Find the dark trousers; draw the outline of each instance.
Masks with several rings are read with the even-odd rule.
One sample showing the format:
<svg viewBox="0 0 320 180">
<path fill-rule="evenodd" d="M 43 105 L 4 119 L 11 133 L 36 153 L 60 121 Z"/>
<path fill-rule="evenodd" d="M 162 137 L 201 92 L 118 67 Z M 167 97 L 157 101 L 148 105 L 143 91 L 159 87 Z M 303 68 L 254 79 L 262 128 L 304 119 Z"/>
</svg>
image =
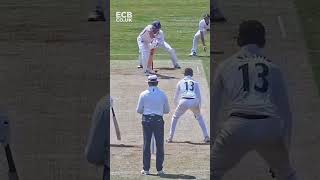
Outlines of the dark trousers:
<svg viewBox="0 0 320 180">
<path fill-rule="evenodd" d="M 110 167 L 108 165 L 104 165 L 103 176 L 103 180 L 109 180 L 110 178 Z"/>
<path fill-rule="evenodd" d="M 162 116 L 154 115 L 155 116 L 147 115 L 143 115 L 142 119 L 143 133 L 144 142 L 143 147 L 143 169 L 147 171 L 149 171 L 150 167 L 151 155 L 150 149 L 152 134 L 154 134 L 156 145 L 156 151 L 157 149 L 156 156 L 156 167 L 157 171 L 161 171 L 163 167 L 164 157 L 164 122 Z"/>
</svg>

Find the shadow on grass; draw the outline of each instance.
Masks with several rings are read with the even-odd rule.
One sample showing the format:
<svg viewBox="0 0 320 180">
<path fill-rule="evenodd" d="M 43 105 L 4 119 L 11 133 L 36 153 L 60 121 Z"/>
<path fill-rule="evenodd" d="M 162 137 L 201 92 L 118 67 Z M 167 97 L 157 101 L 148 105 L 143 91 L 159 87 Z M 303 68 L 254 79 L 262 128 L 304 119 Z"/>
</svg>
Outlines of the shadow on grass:
<svg viewBox="0 0 320 180">
<path fill-rule="evenodd" d="M 188 141 L 174 141 L 170 143 L 178 143 L 176 144 L 183 143 L 195 145 L 210 145 L 210 143 L 199 143 Z"/>
<path fill-rule="evenodd" d="M 110 144 L 110 147 L 117 147 L 130 148 L 142 148 L 140 146 L 136 145 L 132 145 L 118 144 Z"/>
<path fill-rule="evenodd" d="M 165 67 L 159 67 L 155 68 L 155 70 L 177 70 L 175 68 Z"/>
</svg>

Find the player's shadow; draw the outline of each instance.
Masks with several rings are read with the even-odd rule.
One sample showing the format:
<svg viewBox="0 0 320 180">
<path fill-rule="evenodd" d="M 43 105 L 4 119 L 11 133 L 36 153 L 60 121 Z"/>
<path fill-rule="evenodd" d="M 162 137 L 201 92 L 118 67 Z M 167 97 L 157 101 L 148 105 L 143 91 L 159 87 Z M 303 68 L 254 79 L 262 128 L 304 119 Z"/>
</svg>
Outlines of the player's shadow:
<svg viewBox="0 0 320 180">
<path fill-rule="evenodd" d="M 174 141 L 170 143 L 179 143 L 177 144 L 182 143 L 194 145 L 210 145 L 210 143 L 199 143 L 188 141 Z"/>
<path fill-rule="evenodd" d="M 161 175 L 160 178 L 175 179 L 196 179 L 196 177 L 194 176 L 182 174 L 163 174 L 165 175 Z"/>
<path fill-rule="evenodd" d="M 175 68 L 165 67 L 158 67 L 154 69 L 158 70 L 156 69 L 161 70 L 177 70 Z"/>
<path fill-rule="evenodd" d="M 110 147 L 117 147 L 130 148 L 140 148 L 140 146 L 136 145 L 132 145 L 118 144 L 110 144 Z"/>
<path fill-rule="evenodd" d="M 177 79 L 177 78 L 172 76 L 162 75 L 157 73 L 156 75 L 157 75 L 159 79 Z"/>
</svg>

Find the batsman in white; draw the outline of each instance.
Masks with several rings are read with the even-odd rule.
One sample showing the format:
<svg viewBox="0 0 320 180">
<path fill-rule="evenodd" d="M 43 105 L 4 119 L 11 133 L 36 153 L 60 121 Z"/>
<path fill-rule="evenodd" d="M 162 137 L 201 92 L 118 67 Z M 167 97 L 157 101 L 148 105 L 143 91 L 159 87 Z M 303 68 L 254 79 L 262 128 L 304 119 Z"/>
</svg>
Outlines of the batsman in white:
<svg viewBox="0 0 320 180">
<path fill-rule="evenodd" d="M 137 42 L 139 49 L 139 62 L 141 62 L 142 67 L 145 74 L 145 75 L 154 74 L 154 73 L 150 67 L 148 67 L 148 62 L 151 50 L 151 49 L 156 47 L 157 45 L 157 40 L 155 37 L 155 33 L 156 35 L 159 31 L 161 27 L 160 21 L 155 21 L 150 25 L 146 26 L 143 31 L 139 34 L 137 38 Z"/>
<path fill-rule="evenodd" d="M 276 176 L 277 180 L 296 180 L 295 170 L 291 166 L 289 158 L 289 150 L 291 135 L 291 114 L 285 84 L 280 69 L 263 55 L 262 49 L 265 45 L 265 28 L 259 21 L 252 20 L 242 22 L 239 27 L 238 44 L 241 48 L 239 52 L 219 65 L 213 84 L 213 103 L 212 122 L 213 127 L 222 127 L 213 129 L 214 138 L 211 153 L 211 169 L 212 175 L 211 179 L 217 180 L 221 180 L 225 173 L 236 165 L 241 159 L 246 154 L 250 151 L 256 151 L 265 160 Z M 228 118 L 221 125 L 218 123 L 221 112 L 227 112 Z M 221 109 L 223 104 L 226 111 Z"/>
<path fill-rule="evenodd" d="M 199 39 L 201 39 L 202 45 L 203 45 L 203 49 L 206 53 L 207 48 L 205 42 L 205 36 L 207 32 L 210 32 L 210 16 L 209 14 L 205 14 L 203 17 L 203 18 L 199 23 L 199 29 L 195 35 L 194 36 L 193 41 L 193 45 L 191 51 L 190 56 L 197 56 L 197 52 Z"/>
<path fill-rule="evenodd" d="M 192 78 L 193 74 L 193 70 L 190 68 L 186 68 L 184 72 L 185 77 L 183 79 L 178 82 L 174 98 L 174 102 L 176 106 L 176 109 L 172 118 L 170 131 L 169 136 L 167 140 L 168 143 L 171 143 L 173 138 L 178 120 L 186 111 L 190 109 L 194 114 L 194 115 L 198 122 L 202 130 L 205 144 L 210 142 L 210 140 L 204 120 L 200 110 L 201 104 L 201 95 L 199 85 L 200 84 L 193 79 Z"/>
<path fill-rule="evenodd" d="M 173 68 L 177 69 L 181 69 L 180 65 L 178 63 L 178 59 L 175 51 L 170 45 L 170 44 L 165 41 L 164 31 L 160 30 L 159 31 L 155 36 L 157 43 L 155 47 L 157 49 L 161 48 L 163 49 L 170 54 L 171 59 L 173 66 Z M 142 65 L 141 58 L 139 58 L 140 64 L 138 67 L 138 68 L 142 68 Z"/>
</svg>

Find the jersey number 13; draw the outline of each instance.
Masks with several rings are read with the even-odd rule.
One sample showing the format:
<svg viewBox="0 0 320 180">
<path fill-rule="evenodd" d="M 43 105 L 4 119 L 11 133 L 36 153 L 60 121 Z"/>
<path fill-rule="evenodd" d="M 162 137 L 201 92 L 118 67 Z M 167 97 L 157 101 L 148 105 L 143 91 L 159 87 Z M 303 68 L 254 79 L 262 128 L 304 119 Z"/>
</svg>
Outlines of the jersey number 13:
<svg viewBox="0 0 320 180">
<path fill-rule="evenodd" d="M 185 90 L 188 91 L 194 91 L 194 82 L 192 81 L 185 81 L 184 85 L 185 83 Z"/>
<path fill-rule="evenodd" d="M 258 78 L 261 79 L 262 83 L 258 85 L 257 82 L 254 86 L 254 90 L 255 90 L 262 93 L 266 92 L 268 89 L 269 84 L 267 79 L 265 78 L 267 77 L 269 73 L 269 69 L 268 66 L 263 63 L 256 63 L 254 68 L 261 67 L 262 71 L 257 73 Z M 249 67 L 248 63 L 239 66 L 239 70 L 242 71 L 243 81 L 243 89 L 244 91 L 248 91 L 250 90 L 249 73 Z"/>
</svg>

